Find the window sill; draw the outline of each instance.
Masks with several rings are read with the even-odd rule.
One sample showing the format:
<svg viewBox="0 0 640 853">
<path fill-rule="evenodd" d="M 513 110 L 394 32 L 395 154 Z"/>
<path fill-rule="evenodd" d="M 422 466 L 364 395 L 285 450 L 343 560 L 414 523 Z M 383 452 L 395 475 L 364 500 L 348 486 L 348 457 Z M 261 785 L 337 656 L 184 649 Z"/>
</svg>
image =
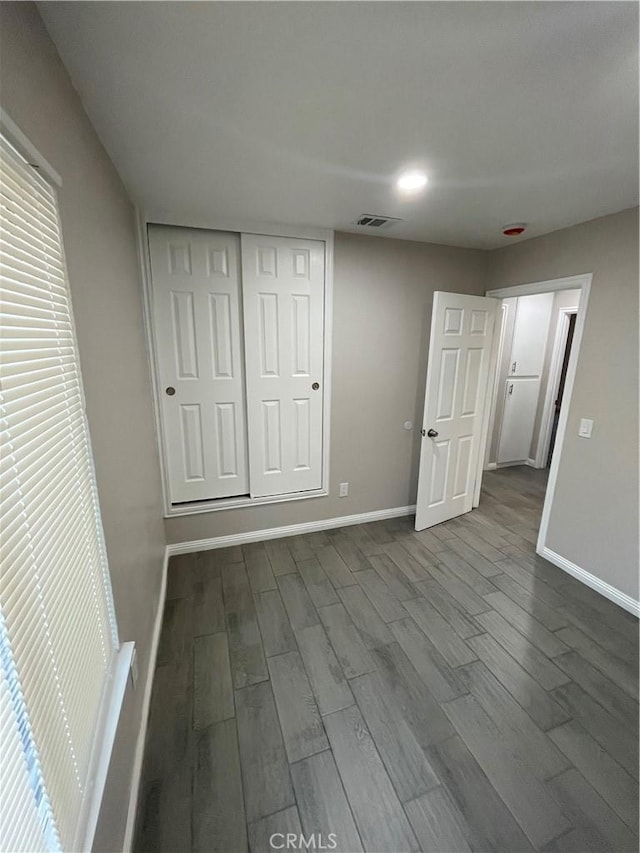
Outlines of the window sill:
<svg viewBox="0 0 640 853">
<path fill-rule="evenodd" d="M 195 502 L 188 505 L 170 505 L 166 511 L 164 517 L 171 518 L 194 514 L 198 514 L 266 505 L 323 497 L 329 496 L 328 490 L 322 488 L 316 490 L 253 498 L 244 496 L 233 498 L 214 499 L 209 501 Z"/>
<path fill-rule="evenodd" d="M 98 729 L 99 734 L 94 745 L 94 771 L 89 777 L 92 783 L 88 791 L 88 799 L 86 803 L 86 822 L 84 826 L 83 843 L 78 849 L 89 851 L 92 849 L 114 744 L 119 720 L 131 669 L 135 646 L 133 642 L 125 642 L 120 645 L 114 659 L 101 719 Z"/>
</svg>

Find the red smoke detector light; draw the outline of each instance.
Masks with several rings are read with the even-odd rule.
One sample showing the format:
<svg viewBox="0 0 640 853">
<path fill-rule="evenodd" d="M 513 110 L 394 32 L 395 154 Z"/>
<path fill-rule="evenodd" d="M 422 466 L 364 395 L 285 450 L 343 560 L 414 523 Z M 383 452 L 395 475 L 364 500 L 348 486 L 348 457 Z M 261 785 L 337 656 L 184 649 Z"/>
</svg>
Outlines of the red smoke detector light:
<svg viewBox="0 0 640 853">
<path fill-rule="evenodd" d="M 525 231 L 526 227 L 526 223 L 517 223 L 513 224 L 507 225 L 503 227 L 503 236 L 513 237 L 521 235 Z"/>
</svg>

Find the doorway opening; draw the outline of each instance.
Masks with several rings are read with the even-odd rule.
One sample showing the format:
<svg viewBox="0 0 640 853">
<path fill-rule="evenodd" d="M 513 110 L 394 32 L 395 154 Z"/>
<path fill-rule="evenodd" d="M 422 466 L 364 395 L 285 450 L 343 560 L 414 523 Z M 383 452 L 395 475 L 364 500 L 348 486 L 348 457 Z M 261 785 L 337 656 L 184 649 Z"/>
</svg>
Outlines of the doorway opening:
<svg viewBox="0 0 640 853">
<path fill-rule="evenodd" d="M 580 290 L 538 293 L 503 299 L 499 315 L 499 352 L 494 383 L 489 436 L 485 457 L 485 470 L 526 465 L 538 469 L 548 468 L 553 455 L 580 299 Z"/>
<path fill-rule="evenodd" d="M 529 510 L 526 534 L 533 551 L 566 570 L 572 563 L 546 546 L 547 532 L 554 509 L 554 497 L 585 320 L 592 275 L 582 275 L 493 290 L 482 297 L 442 291 L 435 292 L 432 312 L 416 508 L 415 529 L 420 532 L 480 508 L 480 513 L 466 516 L 471 523 L 482 520 L 481 491 L 484 476 L 489 494 L 492 482 L 499 481 L 501 488 L 513 480 L 517 488 L 502 496 L 509 516 L 518 527 L 521 519 L 513 516 L 513 506 Z M 539 506 L 526 506 L 526 490 L 537 492 Z"/>
<path fill-rule="evenodd" d="M 533 544 L 537 553 L 554 562 L 553 555 L 546 546 L 546 534 L 552 512 L 556 481 L 566 429 L 568 412 L 578 360 L 591 276 L 586 275 L 494 291 L 486 294 L 500 300 L 494 349 L 495 369 L 491 391 L 484 460 L 478 479 L 483 481 L 483 488 L 477 487 L 477 505 L 489 505 L 498 498 L 503 506 L 511 501 L 509 513 L 518 533 Z"/>
</svg>

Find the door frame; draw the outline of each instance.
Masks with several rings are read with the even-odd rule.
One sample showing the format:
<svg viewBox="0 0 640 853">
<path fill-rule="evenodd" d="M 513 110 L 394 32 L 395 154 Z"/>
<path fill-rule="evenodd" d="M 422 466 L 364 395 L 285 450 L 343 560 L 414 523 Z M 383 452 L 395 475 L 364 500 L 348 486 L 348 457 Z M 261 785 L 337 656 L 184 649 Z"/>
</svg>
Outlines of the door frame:
<svg viewBox="0 0 640 853">
<path fill-rule="evenodd" d="M 492 437 L 495 427 L 497 408 L 498 394 L 500 393 L 499 380 L 500 371 L 499 366 L 502 362 L 510 307 L 502 301 L 496 315 L 496 325 L 494 331 L 494 345 L 492 349 L 492 360 L 487 394 L 487 404 L 488 416 L 486 436 L 482 437 L 484 452 L 483 464 L 480 473 L 484 470 L 494 467 L 489 461 Z M 474 496 L 474 508 L 478 506 L 480 489 L 477 481 Z M 495 354 L 495 363 L 493 360 Z"/>
<path fill-rule="evenodd" d="M 142 307 L 151 384 L 151 393 L 155 426 L 154 430 L 159 461 L 164 512 L 164 518 L 221 511 L 240 508 L 325 497 L 330 494 L 330 445 L 332 362 L 334 230 L 302 226 L 276 225 L 244 220 L 240 221 L 214 217 L 193 218 L 157 211 L 135 208 L 136 239 L 142 288 Z M 153 294 L 147 226 L 152 224 L 189 228 L 317 240 L 324 243 L 324 274 L 323 427 L 321 488 L 311 491 L 255 498 L 245 497 L 220 498 L 186 505 L 175 506 L 171 503 L 168 467 L 165 463 L 164 450 L 166 439 L 164 431 L 158 378 L 157 351 L 153 320 Z"/>
<path fill-rule="evenodd" d="M 563 400 L 565 404 L 561 409 L 556 438 L 555 449 L 551 464 L 535 552 L 541 555 L 546 547 L 547 534 L 552 512 L 558 473 L 563 451 L 569 413 L 585 323 L 592 280 L 592 272 L 578 275 L 505 287 L 486 291 L 485 296 L 500 299 L 573 289 L 580 289 L 580 296 L 573 341 L 567 370 Z M 492 374 L 487 385 L 487 409 L 493 410 L 494 405 L 495 373 L 497 366 L 498 347 L 501 334 L 494 335 L 493 353 L 491 363 Z M 473 507 L 478 506 L 488 439 L 488 417 L 487 416 L 477 473 Z"/>
<path fill-rule="evenodd" d="M 533 467 L 539 469 L 545 467 L 550 445 L 552 423 L 554 414 L 554 404 L 559 388 L 560 376 L 567 342 L 571 315 L 577 315 L 579 305 L 560 309 L 555 333 L 548 377 L 540 423 L 536 453 Z"/>
</svg>

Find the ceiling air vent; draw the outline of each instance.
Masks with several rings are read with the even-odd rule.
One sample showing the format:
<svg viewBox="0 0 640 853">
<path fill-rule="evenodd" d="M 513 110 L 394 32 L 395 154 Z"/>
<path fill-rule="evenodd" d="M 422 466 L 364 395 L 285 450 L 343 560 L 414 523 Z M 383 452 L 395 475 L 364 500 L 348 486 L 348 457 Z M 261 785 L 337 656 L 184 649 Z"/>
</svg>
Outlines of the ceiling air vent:
<svg viewBox="0 0 640 853">
<path fill-rule="evenodd" d="M 400 219 L 386 216 L 369 214 L 362 214 L 356 221 L 356 225 L 369 228 L 388 228 L 399 222 L 404 221 Z"/>
</svg>

